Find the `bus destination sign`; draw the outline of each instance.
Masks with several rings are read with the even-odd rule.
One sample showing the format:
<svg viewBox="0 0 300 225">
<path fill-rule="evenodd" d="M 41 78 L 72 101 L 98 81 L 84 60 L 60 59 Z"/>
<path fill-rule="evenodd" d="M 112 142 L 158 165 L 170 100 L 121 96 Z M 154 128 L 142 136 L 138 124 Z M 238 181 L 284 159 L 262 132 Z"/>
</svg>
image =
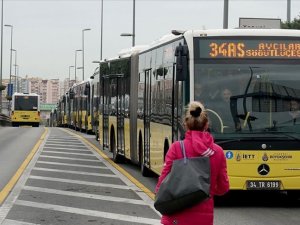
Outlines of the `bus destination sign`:
<svg viewBox="0 0 300 225">
<path fill-rule="evenodd" d="M 207 40 L 199 39 L 200 45 L 200 58 L 203 59 L 257 59 L 261 58 L 274 59 L 300 59 L 300 41 L 292 40 L 233 40 L 211 39 Z"/>
</svg>

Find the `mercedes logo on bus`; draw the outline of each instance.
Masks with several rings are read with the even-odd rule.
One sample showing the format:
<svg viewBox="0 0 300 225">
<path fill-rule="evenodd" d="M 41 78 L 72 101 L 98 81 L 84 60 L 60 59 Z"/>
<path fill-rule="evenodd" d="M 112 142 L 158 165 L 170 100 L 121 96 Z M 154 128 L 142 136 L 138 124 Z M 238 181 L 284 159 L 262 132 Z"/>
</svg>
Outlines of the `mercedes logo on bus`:
<svg viewBox="0 0 300 225">
<path fill-rule="evenodd" d="M 264 176 L 268 174 L 270 171 L 270 167 L 266 164 L 261 164 L 258 168 L 258 170 L 257 170 L 259 174 Z"/>
</svg>

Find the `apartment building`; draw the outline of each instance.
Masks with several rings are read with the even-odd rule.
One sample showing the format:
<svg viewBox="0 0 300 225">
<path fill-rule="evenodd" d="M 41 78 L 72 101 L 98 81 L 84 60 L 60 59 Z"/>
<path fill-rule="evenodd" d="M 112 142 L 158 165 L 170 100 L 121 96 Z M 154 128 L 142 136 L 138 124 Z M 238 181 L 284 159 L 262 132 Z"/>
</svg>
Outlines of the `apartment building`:
<svg viewBox="0 0 300 225">
<path fill-rule="evenodd" d="M 40 96 L 41 103 L 57 103 L 59 99 L 60 93 L 60 84 L 59 79 L 51 79 L 33 78 L 28 78 L 29 82 L 29 92 L 39 94 Z"/>
</svg>

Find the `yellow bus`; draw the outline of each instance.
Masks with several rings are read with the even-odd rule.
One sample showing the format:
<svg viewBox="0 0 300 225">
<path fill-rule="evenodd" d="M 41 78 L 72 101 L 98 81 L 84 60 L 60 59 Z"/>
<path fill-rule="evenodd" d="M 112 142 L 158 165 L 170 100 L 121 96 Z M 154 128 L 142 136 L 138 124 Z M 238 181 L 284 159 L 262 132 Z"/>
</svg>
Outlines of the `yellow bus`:
<svg viewBox="0 0 300 225">
<path fill-rule="evenodd" d="M 70 103 L 70 104 L 66 105 L 66 112 L 70 111 L 70 118 L 72 118 L 68 121 L 72 124 L 69 124 L 76 130 L 84 131 L 87 133 L 93 133 L 92 119 L 93 117 L 93 110 L 92 106 L 93 100 L 93 94 L 92 96 L 93 91 L 92 86 L 93 88 L 93 81 L 94 80 L 90 79 L 89 80 L 80 82 L 81 83 L 75 84 L 70 88 L 69 92 L 64 95 L 63 98 L 68 99 Z"/>
<path fill-rule="evenodd" d="M 150 45 L 139 49 L 135 47 L 111 59 L 106 59 L 100 63 L 99 91 L 99 132 L 100 144 L 103 148 L 113 152 L 114 162 L 129 160 L 141 166 L 142 175 L 160 174 L 164 163 L 164 157 L 171 143 L 184 137 L 184 132 L 182 120 L 186 106 L 190 101 L 197 100 L 204 102 L 210 118 L 210 131 L 218 144 L 223 147 L 227 162 L 231 190 L 263 190 L 286 191 L 291 195 L 299 195 L 300 187 L 300 64 L 300 30 L 282 30 L 229 29 L 225 30 L 203 30 L 175 31 Z"/>
<path fill-rule="evenodd" d="M 38 127 L 40 123 L 40 102 L 39 95 L 38 95 L 34 93 L 26 94 L 28 93 L 14 93 L 12 97 L 11 117 L 12 125 L 14 127 L 22 125 L 30 125 L 34 127 Z"/>
</svg>

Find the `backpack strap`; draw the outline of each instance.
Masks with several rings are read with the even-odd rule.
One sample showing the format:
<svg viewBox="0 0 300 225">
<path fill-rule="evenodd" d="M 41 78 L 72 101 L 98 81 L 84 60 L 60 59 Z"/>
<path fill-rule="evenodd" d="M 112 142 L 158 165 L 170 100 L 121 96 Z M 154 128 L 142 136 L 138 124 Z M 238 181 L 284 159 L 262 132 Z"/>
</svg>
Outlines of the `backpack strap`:
<svg viewBox="0 0 300 225">
<path fill-rule="evenodd" d="M 188 163 L 187 162 L 186 151 L 185 150 L 184 143 L 181 139 L 180 144 L 181 149 L 183 156 L 184 160 L 184 164 Z"/>
</svg>

